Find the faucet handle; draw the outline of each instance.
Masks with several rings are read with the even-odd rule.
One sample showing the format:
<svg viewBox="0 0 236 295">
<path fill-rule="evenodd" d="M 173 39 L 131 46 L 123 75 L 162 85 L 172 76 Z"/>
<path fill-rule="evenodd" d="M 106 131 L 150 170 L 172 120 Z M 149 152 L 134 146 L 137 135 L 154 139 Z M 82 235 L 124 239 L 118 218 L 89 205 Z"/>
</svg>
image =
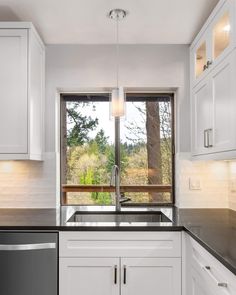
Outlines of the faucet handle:
<svg viewBox="0 0 236 295">
<path fill-rule="evenodd" d="M 131 198 L 126 197 L 122 196 L 121 195 L 120 202 L 121 204 L 126 202 L 131 201 Z"/>
</svg>

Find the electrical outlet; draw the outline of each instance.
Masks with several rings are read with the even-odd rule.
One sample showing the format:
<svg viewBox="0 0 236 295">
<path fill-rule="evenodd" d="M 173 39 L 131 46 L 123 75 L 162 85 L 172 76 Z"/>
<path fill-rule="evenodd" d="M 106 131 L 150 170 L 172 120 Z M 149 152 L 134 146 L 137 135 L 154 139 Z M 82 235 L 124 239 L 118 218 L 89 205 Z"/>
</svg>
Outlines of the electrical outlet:
<svg viewBox="0 0 236 295">
<path fill-rule="evenodd" d="M 192 190 L 201 190 L 201 182 L 199 178 L 189 178 L 189 189 Z"/>
</svg>

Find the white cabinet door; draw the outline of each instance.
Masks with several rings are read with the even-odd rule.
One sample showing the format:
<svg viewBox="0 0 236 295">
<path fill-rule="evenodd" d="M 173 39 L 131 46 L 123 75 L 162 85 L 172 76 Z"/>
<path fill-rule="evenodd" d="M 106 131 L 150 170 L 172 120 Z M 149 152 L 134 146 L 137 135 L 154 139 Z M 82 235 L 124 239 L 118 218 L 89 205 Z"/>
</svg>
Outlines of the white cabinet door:
<svg viewBox="0 0 236 295">
<path fill-rule="evenodd" d="M 217 13 L 208 29 L 210 33 L 210 37 L 212 41 L 211 52 L 212 56 L 211 57 L 212 66 L 215 66 L 225 58 L 233 48 L 235 44 L 235 6 L 236 2 L 231 0 L 227 0 Z"/>
<path fill-rule="evenodd" d="M 79 294 L 84 295 L 119 295 L 120 290 L 119 285 L 120 281 L 119 276 L 119 258 L 60 258 L 59 271 L 59 295 L 75 295 Z"/>
<path fill-rule="evenodd" d="M 236 284 L 235 275 L 231 272 L 196 241 L 192 238 L 186 233 L 184 233 L 183 236 L 184 237 L 182 245 L 183 245 L 183 268 L 182 266 L 183 274 L 183 295 L 236 295 Z"/>
<path fill-rule="evenodd" d="M 210 59 L 211 57 L 209 37 L 209 33 L 205 33 L 192 50 L 191 53 L 191 61 L 193 64 L 193 70 L 194 72 L 192 76 L 194 82 L 199 80 L 200 78 L 206 74 L 207 67 L 207 63 Z"/>
<path fill-rule="evenodd" d="M 155 295 L 159 294 L 172 295 L 181 295 L 181 258 L 121 258 L 121 295 Z"/>
<path fill-rule="evenodd" d="M 211 75 L 211 84 L 214 104 L 213 117 L 213 145 L 212 152 L 228 151 L 236 148 L 236 134 L 234 128 L 236 122 L 235 118 L 236 102 L 236 85 L 235 81 L 236 71 L 236 52 L 233 52 L 219 65 L 215 68 Z"/>
<path fill-rule="evenodd" d="M 22 154 L 27 153 L 28 130 L 27 123 L 28 117 L 27 94 L 27 29 L 0 29 L 0 106 L 0 116 L 1 120 L 0 129 L 0 153 L 9 154 L 15 154 L 13 153 Z"/>
<path fill-rule="evenodd" d="M 204 155 L 217 153 L 231 151 L 236 149 L 236 134 L 233 127 L 236 123 L 235 111 L 236 109 L 236 85 L 235 81 L 236 71 L 236 49 L 231 54 L 226 57 L 214 70 L 193 89 L 192 100 L 192 147 L 193 155 Z"/>
<path fill-rule="evenodd" d="M 191 280 L 190 284 L 191 284 L 190 294 L 187 295 L 215 295 L 217 294 L 215 289 L 212 288 L 212 286 L 208 286 L 207 284 L 200 274 L 193 268 L 191 268 Z"/>
<path fill-rule="evenodd" d="M 197 87 L 193 89 L 192 98 L 192 145 L 193 155 L 197 155 L 209 153 L 211 149 L 211 145 L 213 124 L 213 97 L 212 97 L 210 81 L 209 79 L 204 79 Z"/>
</svg>

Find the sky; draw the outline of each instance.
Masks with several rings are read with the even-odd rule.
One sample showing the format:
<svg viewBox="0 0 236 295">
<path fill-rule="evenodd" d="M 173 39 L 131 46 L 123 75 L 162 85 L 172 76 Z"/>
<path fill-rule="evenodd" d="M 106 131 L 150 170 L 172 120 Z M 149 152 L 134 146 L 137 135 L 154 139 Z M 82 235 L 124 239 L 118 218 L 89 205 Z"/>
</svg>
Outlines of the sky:
<svg viewBox="0 0 236 295">
<path fill-rule="evenodd" d="M 146 142 L 146 135 L 145 128 L 146 130 L 145 121 L 145 116 L 137 108 L 145 109 L 145 102 L 126 102 L 126 113 L 125 118 L 121 118 L 120 127 L 120 136 L 121 142 L 131 144 L 135 142 L 131 139 L 134 139 L 142 142 Z M 82 106 L 79 111 L 84 116 L 89 116 L 93 119 L 98 119 L 98 123 L 97 128 L 89 133 L 89 138 L 93 139 L 100 130 L 103 129 L 107 138 L 108 136 L 108 142 L 113 145 L 114 141 L 115 133 L 114 123 L 115 125 L 114 118 L 110 118 L 109 109 L 109 102 L 92 102 Z M 135 127 L 141 128 L 139 129 L 144 131 L 142 132 L 135 132 Z M 163 135 L 161 129 L 161 137 Z M 129 126 L 132 126 L 129 131 Z M 71 103 L 70 101 L 66 103 Z"/>
<path fill-rule="evenodd" d="M 83 116 L 91 116 L 93 119 L 98 118 L 98 125 L 95 130 L 90 132 L 89 136 L 91 139 L 95 137 L 97 133 L 100 129 L 103 129 L 105 133 L 105 136 L 109 137 L 109 143 L 114 143 L 114 119 L 111 119 L 109 115 L 109 102 L 94 102 L 93 104 L 89 104 L 85 107 L 81 108 L 80 111 Z M 141 128 L 146 128 L 142 120 L 140 113 L 135 106 L 137 103 L 140 107 L 144 103 L 138 103 L 126 102 L 126 113 L 125 120 L 123 117 L 121 120 L 121 132 L 120 136 L 122 142 L 129 142 L 125 135 L 132 136 L 126 127 L 128 125 L 132 122 L 136 124 Z"/>
</svg>

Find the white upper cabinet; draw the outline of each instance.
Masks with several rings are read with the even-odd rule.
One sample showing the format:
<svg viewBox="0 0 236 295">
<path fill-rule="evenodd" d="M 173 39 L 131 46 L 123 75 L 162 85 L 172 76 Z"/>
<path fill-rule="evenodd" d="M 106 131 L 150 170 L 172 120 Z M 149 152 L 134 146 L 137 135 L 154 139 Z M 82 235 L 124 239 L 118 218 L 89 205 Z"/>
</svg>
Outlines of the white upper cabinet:
<svg viewBox="0 0 236 295">
<path fill-rule="evenodd" d="M 209 132 L 213 133 L 212 132 L 212 128 L 213 122 L 212 118 L 213 114 L 212 109 L 213 111 L 213 100 L 210 94 L 211 92 L 210 80 L 204 80 L 195 88 L 193 92 L 192 103 L 192 129 L 193 127 L 192 134 L 192 151 L 194 155 L 202 154 L 208 152 L 209 144 L 207 136 L 209 136 Z"/>
<path fill-rule="evenodd" d="M 190 49 L 191 63 L 190 61 L 191 74 L 191 110 L 192 130 L 191 134 L 192 140 L 192 154 L 195 159 L 230 159 L 236 157 L 236 134 L 233 127 L 236 126 L 236 85 L 235 81 L 236 73 L 236 57 L 235 38 L 234 34 L 235 30 L 235 24 L 236 0 L 227 0 L 225 1 L 220 1 L 200 33 L 201 38 L 197 37 Z"/>
<path fill-rule="evenodd" d="M 236 149 L 236 134 L 233 127 L 236 126 L 236 118 L 235 114 L 236 108 L 236 85 L 235 81 L 236 73 L 236 49 L 228 56 L 208 75 L 192 90 L 192 152 L 194 156 L 208 154 L 232 151 Z"/>
<path fill-rule="evenodd" d="M 1 91 L 0 98 L 0 160 L 42 160 L 43 156 L 44 140 L 43 112 L 44 106 L 44 91 L 45 61 L 45 50 L 44 45 L 34 28 L 30 23 L 6 23 L 4 22 L 0 24 L 0 87 Z"/>
<path fill-rule="evenodd" d="M 27 139 L 28 135 L 27 128 L 27 110 L 28 106 L 27 87 L 27 58 L 28 52 L 27 37 L 27 30 L 18 29 L 20 30 L 0 29 L 0 86 L 1 92 L 0 97 L 1 101 L 0 114 L 0 153 L 10 153 L 8 154 L 19 153 L 26 154 L 28 149 Z"/>
<path fill-rule="evenodd" d="M 196 85 L 200 80 L 206 76 L 209 71 L 227 56 L 232 50 L 236 46 L 235 23 L 235 16 L 236 4 L 234 0 L 221 0 L 214 10 L 204 26 L 193 42 L 191 46 L 191 51 L 190 55 L 191 61 L 191 71 L 192 85 Z"/>
</svg>

